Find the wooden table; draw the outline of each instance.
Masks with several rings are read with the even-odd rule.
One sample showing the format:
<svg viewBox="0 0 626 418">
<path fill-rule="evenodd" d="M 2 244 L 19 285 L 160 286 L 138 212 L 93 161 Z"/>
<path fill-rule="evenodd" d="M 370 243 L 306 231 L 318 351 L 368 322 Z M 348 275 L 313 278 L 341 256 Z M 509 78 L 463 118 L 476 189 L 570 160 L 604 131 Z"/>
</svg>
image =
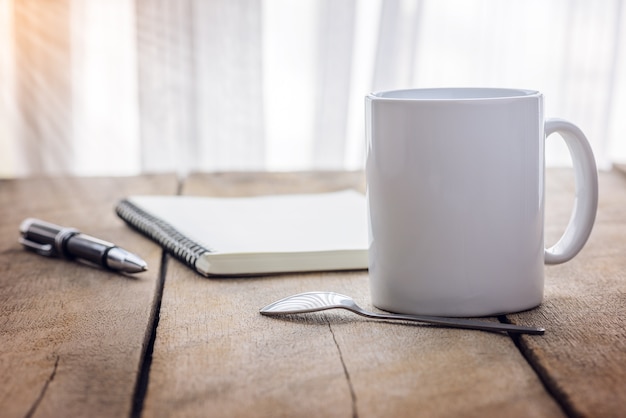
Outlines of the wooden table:
<svg viewBox="0 0 626 418">
<path fill-rule="evenodd" d="M 353 295 L 362 306 L 371 308 L 367 272 L 332 272 L 317 274 L 287 274 L 259 278 L 211 279 L 201 277 L 175 260 L 164 256 L 158 246 L 126 226 L 112 211 L 117 200 L 130 194 L 243 195 L 319 191 L 351 187 L 364 190 L 363 173 L 233 174 L 193 174 L 180 185 L 174 175 L 147 175 L 130 178 L 65 178 L 0 180 L 0 416 L 5 417 L 158 417 L 162 416 L 237 417 L 350 417 L 457 416 L 556 417 L 561 416 L 626 417 L 626 174 L 616 170 L 600 174 L 600 203 L 596 226 L 586 248 L 570 263 L 546 268 L 546 301 L 535 310 L 490 320 L 545 326 L 546 335 L 514 338 L 504 334 L 441 328 L 431 326 L 381 323 L 338 311 L 278 319 L 261 316 L 257 309 L 279 298 L 308 290 L 329 290 Z M 26 251 L 17 243 L 19 222 L 30 216 L 70 225 L 138 253 L 149 263 L 150 271 L 132 278 L 76 263 L 42 257 Z M 570 170 L 549 170 L 547 178 L 547 242 L 558 236 L 569 218 L 573 189 Z"/>
</svg>

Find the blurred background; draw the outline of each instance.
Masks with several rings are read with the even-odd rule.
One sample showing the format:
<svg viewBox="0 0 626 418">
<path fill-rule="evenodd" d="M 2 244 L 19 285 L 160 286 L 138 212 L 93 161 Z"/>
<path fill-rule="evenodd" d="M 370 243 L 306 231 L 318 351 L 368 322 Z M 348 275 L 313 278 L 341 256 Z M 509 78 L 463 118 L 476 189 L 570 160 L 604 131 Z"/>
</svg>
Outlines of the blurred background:
<svg viewBox="0 0 626 418">
<path fill-rule="evenodd" d="M 586 131 L 601 169 L 626 160 L 626 13 L 621 0 L 117 0 L 0 0 L 0 177 L 55 175 L 130 175 L 145 172 L 175 172 L 184 176 L 188 171 L 358 169 L 364 166 L 364 96 L 371 91 L 412 87 L 459 86 L 497 86 L 540 90 L 545 94 L 546 115 L 570 119 Z M 569 164 L 565 146 L 555 138 L 547 142 L 547 162 L 551 165 Z"/>
</svg>

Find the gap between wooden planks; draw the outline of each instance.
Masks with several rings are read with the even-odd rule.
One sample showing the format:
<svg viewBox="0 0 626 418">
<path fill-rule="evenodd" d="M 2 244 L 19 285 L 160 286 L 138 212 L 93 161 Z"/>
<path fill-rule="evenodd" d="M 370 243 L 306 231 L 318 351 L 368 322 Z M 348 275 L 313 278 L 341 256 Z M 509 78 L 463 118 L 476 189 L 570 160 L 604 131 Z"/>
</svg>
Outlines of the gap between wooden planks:
<svg viewBox="0 0 626 418">
<path fill-rule="evenodd" d="M 501 415 L 504 410 L 508 416 L 560 416 L 563 412 L 507 335 L 419 326 L 393 325 L 362 320 L 346 313 L 336 312 L 284 319 L 262 318 L 258 313 L 259 307 L 290 294 L 310 290 L 331 290 L 353 295 L 363 306 L 369 306 L 367 272 L 298 274 L 242 279 L 205 279 L 173 259 L 168 266 L 143 415 L 147 417 L 176 415 L 195 416 L 444 416 L 460 415 L 469 416 Z M 184 184 L 183 193 L 198 195 L 247 195 L 331 190 L 352 187 L 363 190 L 364 181 L 361 173 L 242 174 L 192 175 Z"/>
<path fill-rule="evenodd" d="M 146 175 L 132 178 L 37 178 L 0 181 L 0 206 L 3 210 L 0 230 L 0 414 L 4 417 L 77 416 L 130 416 L 132 408 L 134 389 L 155 306 L 155 291 L 162 249 L 128 228 L 114 213 L 114 204 L 128 194 L 152 193 L 173 194 L 177 188 L 177 178 L 172 175 Z M 19 225 L 25 217 L 38 217 L 58 224 L 75 227 L 84 232 L 115 243 L 137 253 L 148 262 L 150 270 L 134 277 L 124 276 L 75 262 L 43 257 L 23 249 L 17 242 Z"/>
</svg>

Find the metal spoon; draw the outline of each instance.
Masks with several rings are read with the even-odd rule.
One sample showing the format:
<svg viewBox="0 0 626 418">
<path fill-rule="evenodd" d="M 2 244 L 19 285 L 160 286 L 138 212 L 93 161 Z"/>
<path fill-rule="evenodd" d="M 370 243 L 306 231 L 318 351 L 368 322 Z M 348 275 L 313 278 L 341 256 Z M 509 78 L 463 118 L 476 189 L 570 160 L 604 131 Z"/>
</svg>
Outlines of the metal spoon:
<svg viewBox="0 0 626 418">
<path fill-rule="evenodd" d="M 373 313 L 360 308 L 353 299 L 344 295 L 332 292 L 308 292 L 290 296 L 275 302 L 261 309 L 259 313 L 269 316 L 276 316 L 290 314 L 314 312 L 338 308 L 348 310 L 362 316 L 376 319 L 413 321 L 434 324 L 449 327 L 493 331 L 504 331 L 514 333 L 544 335 L 544 328 L 518 326 L 516 325 L 456 318 L 414 315 Z"/>
</svg>

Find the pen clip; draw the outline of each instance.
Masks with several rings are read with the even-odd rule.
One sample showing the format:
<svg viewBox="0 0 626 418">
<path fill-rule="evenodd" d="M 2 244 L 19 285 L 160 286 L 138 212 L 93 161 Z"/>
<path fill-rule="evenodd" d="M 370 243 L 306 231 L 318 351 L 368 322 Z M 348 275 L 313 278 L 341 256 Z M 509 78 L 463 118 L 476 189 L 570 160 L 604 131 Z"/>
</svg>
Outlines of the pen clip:
<svg viewBox="0 0 626 418">
<path fill-rule="evenodd" d="M 25 247 L 35 251 L 40 254 L 46 256 L 54 256 L 54 251 L 52 244 L 43 244 L 32 241 L 22 237 L 17 241 Z"/>
</svg>

